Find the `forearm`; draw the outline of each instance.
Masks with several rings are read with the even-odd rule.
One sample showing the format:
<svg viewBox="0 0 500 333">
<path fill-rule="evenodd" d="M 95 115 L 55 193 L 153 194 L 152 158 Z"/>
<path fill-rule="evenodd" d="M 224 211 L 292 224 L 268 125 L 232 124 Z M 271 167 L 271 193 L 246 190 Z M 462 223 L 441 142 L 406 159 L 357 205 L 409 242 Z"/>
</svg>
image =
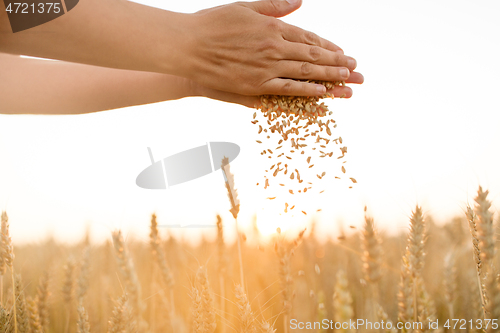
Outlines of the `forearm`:
<svg viewBox="0 0 500 333">
<path fill-rule="evenodd" d="M 15 54 L 21 54 L 115 68 L 176 74 L 176 65 L 182 61 L 181 53 L 178 49 L 185 33 L 181 27 L 185 24 L 187 14 L 175 13 L 123 0 L 80 0 L 79 4 L 72 10 L 59 18 L 36 27 L 12 34 L 4 8 L 3 1 L 0 5 L 0 52 Z"/>
<path fill-rule="evenodd" d="M 0 113 L 9 114 L 79 114 L 176 99 L 198 95 L 198 90 L 192 82 L 184 78 L 165 74 L 114 69 L 63 62 L 56 62 L 33 59 L 23 59 L 19 57 L 0 53 L 0 72 L 2 76 L 0 83 Z"/>
</svg>

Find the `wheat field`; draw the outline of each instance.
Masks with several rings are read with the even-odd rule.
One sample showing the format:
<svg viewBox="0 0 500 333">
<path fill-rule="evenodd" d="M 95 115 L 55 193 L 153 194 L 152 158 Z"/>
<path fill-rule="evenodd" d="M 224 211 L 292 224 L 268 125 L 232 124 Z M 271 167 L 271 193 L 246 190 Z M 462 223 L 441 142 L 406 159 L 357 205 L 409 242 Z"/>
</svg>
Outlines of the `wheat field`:
<svg viewBox="0 0 500 333">
<path fill-rule="evenodd" d="M 9 237 L 9 220 L 6 212 L 2 212 L 1 265 L 1 295 L 0 332 L 242 332 L 397 332 L 459 332 L 499 332 L 494 319 L 500 318 L 500 261 L 495 249 L 496 225 L 487 192 L 480 188 L 473 204 L 461 215 L 439 226 L 417 206 L 409 216 L 408 233 L 390 237 L 379 231 L 376 220 L 366 215 L 363 228 L 324 242 L 319 242 L 315 222 L 301 233 L 292 235 L 278 231 L 270 238 L 264 238 L 256 228 L 246 234 L 240 233 L 237 242 L 229 244 L 224 241 L 224 226 L 235 222 L 213 217 L 217 225 L 197 246 L 181 241 L 159 228 L 155 215 L 151 215 L 149 243 L 125 239 L 119 229 L 103 244 L 93 244 L 85 234 L 81 242 L 70 246 L 59 244 L 50 239 L 42 243 L 19 246 Z M 384 327 L 334 325 L 360 319 L 369 322 L 385 323 Z M 237 219 L 239 205 L 236 191 L 229 190 L 234 183 L 228 185 L 233 215 Z M 405 327 L 404 323 L 422 322 L 422 327 Z M 448 319 L 460 319 L 456 325 L 445 325 Z M 403 329 L 397 329 L 397 323 L 403 323 Z M 488 328 L 477 326 L 489 322 Z M 440 323 L 431 327 L 428 322 Z"/>
</svg>

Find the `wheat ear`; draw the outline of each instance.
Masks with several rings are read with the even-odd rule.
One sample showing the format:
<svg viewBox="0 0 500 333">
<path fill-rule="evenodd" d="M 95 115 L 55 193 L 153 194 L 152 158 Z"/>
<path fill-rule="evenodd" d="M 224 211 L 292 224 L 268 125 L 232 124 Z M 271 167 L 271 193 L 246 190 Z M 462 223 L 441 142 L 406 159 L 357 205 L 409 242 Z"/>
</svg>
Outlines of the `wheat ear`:
<svg viewBox="0 0 500 333">
<path fill-rule="evenodd" d="M 334 320 L 337 322 L 348 322 L 353 319 L 354 315 L 352 304 L 353 300 L 351 295 L 348 289 L 348 281 L 345 273 L 343 270 L 339 270 L 336 276 L 336 282 L 334 288 L 333 302 L 334 316 Z M 349 332 L 349 330 L 341 329 L 340 332 Z"/>
<path fill-rule="evenodd" d="M 127 294 L 123 294 L 115 303 L 115 306 L 112 312 L 112 316 L 108 322 L 108 333 L 136 333 L 135 323 L 131 314 L 131 310 L 128 304 L 128 298 Z"/>
<path fill-rule="evenodd" d="M 240 318 L 241 326 L 240 333 L 257 333 L 256 324 L 256 319 L 253 313 L 245 291 L 241 285 L 236 285 L 235 290 L 236 304 L 238 308 L 238 313 Z"/>
<path fill-rule="evenodd" d="M 40 318 L 40 322 L 43 332 L 48 332 L 49 328 L 49 298 L 50 294 L 49 289 L 49 275 L 47 271 L 44 271 L 39 281 L 36 298 L 37 300 L 38 313 Z"/>
<path fill-rule="evenodd" d="M 29 298 L 27 298 L 27 304 L 29 316 L 30 333 L 42 333 L 43 331 L 40 321 L 40 318 L 38 310 L 38 300 L 36 296 L 35 299 Z"/>
<path fill-rule="evenodd" d="M 124 280 L 127 293 L 130 297 L 131 302 L 134 309 L 140 318 L 142 312 L 141 295 L 141 290 L 139 282 L 134 266 L 133 262 L 129 254 L 124 241 L 122 234 L 120 230 L 119 230 L 112 233 L 112 235 L 118 267 L 122 277 Z"/>
<path fill-rule="evenodd" d="M 90 248 L 87 244 L 82 252 L 81 262 L 79 272 L 77 283 L 77 300 L 79 305 L 84 299 L 86 294 L 89 287 L 90 263 Z"/>
<path fill-rule="evenodd" d="M 298 237 L 289 245 L 281 234 L 281 229 L 277 227 L 278 239 L 275 245 L 275 251 L 277 255 L 279 263 L 278 264 L 278 273 L 280 281 L 280 285 L 283 302 L 284 311 L 284 332 L 287 333 L 289 325 L 289 320 L 292 313 L 292 302 L 295 295 L 293 287 L 293 277 L 291 271 L 291 258 L 294 254 L 294 250 L 302 240 L 306 229 L 299 233 Z"/>
<path fill-rule="evenodd" d="M 9 234 L 9 229 L 8 216 L 6 212 L 2 210 L 1 217 L 1 246 L 2 260 L 3 264 L 9 267 L 11 271 L 12 285 L 15 286 L 15 277 L 13 264 L 14 258 L 14 251 L 11 238 Z M 13 307 L 13 313 L 12 317 L 14 318 L 14 332 L 17 333 L 18 331 L 17 319 L 16 310 L 16 303 L 15 288 L 12 288 L 12 294 L 14 302 Z"/>
<path fill-rule="evenodd" d="M 77 326 L 77 333 L 90 333 L 90 324 L 88 319 L 88 315 L 83 305 L 83 302 L 80 300 L 77 310 L 78 315 Z"/>
<path fill-rule="evenodd" d="M 381 276 L 381 265 L 382 253 L 381 242 L 375 228 L 373 218 L 365 216 L 365 222 L 362 235 L 363 243 L 362 241 L 363 257 L 363 270 L 366 281 L 373 283 L 377 282 Z"/>
<path fill-rule="evenodd" d="M 203 328 L 203 333 L 213 333 L 216 328 L 216 318 L 215 314 L 214 303 L 210 286 L 206 267 L 202 266 L 198 270 L 196 276 L 196 280 L 198 284 L 201 296 L 202 304 Z"/>
<path fill-rule="evenodd" d="M 174 280 L 173 275 L 170 269 L 166 259 L 165 254 L 160 244 L 162 244 L 158 229 L 158 224 L 156 218 L 156 214 L 152 214 L 151 220 L 150 231 L 150 244 L 152 253 L 156 263 L 160 269 L 162 280 L 163 285 L 169 289 L 170 293 L 170 310 L 174 312 L 174 292 L 173 294 Z M 173 313 L 170 314 L 173 315 Z"/>
<path fill-rule="evenodd" d="M 26 301 L 23 288 L 21 275 L 16 273 L 15 280 L 15 285 L 14 290 L 16 299 L 15 304 L 16 311 L 17 329 L 20 333 L 28 333 L 30 328 L 29 327 L 29 317 L 26 305 Z"/>
</svg>

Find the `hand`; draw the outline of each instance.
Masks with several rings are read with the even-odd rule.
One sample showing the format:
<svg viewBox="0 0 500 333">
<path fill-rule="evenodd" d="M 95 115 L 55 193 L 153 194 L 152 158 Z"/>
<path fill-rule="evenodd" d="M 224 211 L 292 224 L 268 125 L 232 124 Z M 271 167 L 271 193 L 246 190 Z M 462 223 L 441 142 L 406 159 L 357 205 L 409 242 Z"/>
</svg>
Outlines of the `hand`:
<svg viewBox="0 0 500 333">
<path fill-rule="evenodd" d="M 187 96 L 200 96 L 205 97 L 216 100 L 232 103 L 239 104 L 245 106 L 249 108 L 254 108 L 255 106 L 260 104 L 260 97 L 256 96 L 240 95 L 242 94 L 228 92 L 214 89 L 203 86 L 189 79 L 186 83 L 188 87 L 187 90 L 188 91 Z M 345 96 L 342 98 L 348 98 L 352 97 L 352 88 L 345 86 L 337 86 L 327 91 L 335 96 L 335 98 L 339 98 L 341 96 Z M 346 81 L 346 83 L 356 83 L 352 82 Z"/>
<path fill-rule="evenodd" d="M 191 15 L 187 23 L 186 40 L 181 43 L 185 57 L 179 65 L 183 71 L 180 75 L 187 77 L 206 87 L 217 90 L 244 95 L 260 95 L 265 94 L 286 95 L 318 96 L 326 93 L 322 85 L 294 81 L 286 78 L 301 79 L 311 79 L 331 81 L 344 81 L 354 83 L 363 83 L 363 75 L 352 71 L 356 68 L 356 61 L 351 57 L 345 56 L 338 46 L 309 32 L 283 22 L 275 18 L 289 14 L 300 7 L 300 0 L 293 4 L 283 0 L 266 0 L 254 2 L 241 2 L 208 9 Z M 346 97 L 352 95 L 350 88 L 344 87 Z"/>
</svg>

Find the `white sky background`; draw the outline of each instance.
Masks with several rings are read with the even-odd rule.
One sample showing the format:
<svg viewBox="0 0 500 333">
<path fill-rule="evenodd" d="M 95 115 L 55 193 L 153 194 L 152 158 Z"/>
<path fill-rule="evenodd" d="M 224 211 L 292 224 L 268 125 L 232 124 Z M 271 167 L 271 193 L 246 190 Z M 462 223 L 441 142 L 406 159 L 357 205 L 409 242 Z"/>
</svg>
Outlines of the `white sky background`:
<svg viewBox="0 0 500 333">
<path fill-rule="evenodd" d="M 500 3 L 495 1 L 415 1 L 322 1 L 304 0 L 302 8 L 282 20 L 315 32 L 339 45 L 358 61 L 358 70 L 366 77 L 363 86 L 353 86 L 354 95 L 351 100 L 327 100 L 348 150 L 346 167 L 348 176 L 359 180 L 352 190 L 346 187 L 350 184 L 327 179 L 339 174 L 340 164 L 332 159 L 322 166 L 328 173 L 322 186 L 328 190 L 320 195 L 302 196 L 302 205 L 311 211 L 321 207 L 320 228 L 332 234 L 338 231 L 340 220 L 345 225 L 362 226 L 364 204 L 381 227 L 392 232 L 406 231 L 409 214 L 417 202 L 423 206 L 425 212 L 440 221 L 462 213 L 467 201 L 471 202 L 480 183 L 490 190 L 494 211 L 498 210 L 500 202 L 500 130 L 500 109 L 497 97 L 500 53 L 498 42 Z M 269 193 L 256 188 L 255 182 L 261 182 L 268 162 L 260 156 L 256 126 L 249 124 L 254 111 L 240 106 L 199 98 L 181 100 L 79 116 L 0 116 L 0 207 L 9 212 L 12 238 L 17 243 L 40 240 L 51 234 L 61 241 L 73 241 L 81 238 L 87 224 L 91 224 L 94 239 L 103 240 L 116 228 L 121 228 L 139 238 L 147 238 L 150 212 L 157 211 L 160 223 L 213 224 L 217 213 L 221 213 L 229 225 L 232 221 L 222 176 L 220 172 L 163 191 L 139 189 L 135 184 L 135 178 L 150 162 L 146 147 L 151 146 L 156 160 L 210 141 L 227 141 L 239 144 L 242 152 L 232 165 L 242 204 L 241 223 L 246 226 L 255 211 L 262 216 L 261 224 L 282 223 L 299 227 L 308 224 L 305 216 L 283 217 L 275 211 L 282 208 L 282 203 L 265 200 Z M 149 1 L 140 3 L 176 11 L 190 12 L 226 3 L 222 1 Z M 201 234 L 192 228 L 182 233 L 183 237 L 197 239 Z"/>
</svg>

